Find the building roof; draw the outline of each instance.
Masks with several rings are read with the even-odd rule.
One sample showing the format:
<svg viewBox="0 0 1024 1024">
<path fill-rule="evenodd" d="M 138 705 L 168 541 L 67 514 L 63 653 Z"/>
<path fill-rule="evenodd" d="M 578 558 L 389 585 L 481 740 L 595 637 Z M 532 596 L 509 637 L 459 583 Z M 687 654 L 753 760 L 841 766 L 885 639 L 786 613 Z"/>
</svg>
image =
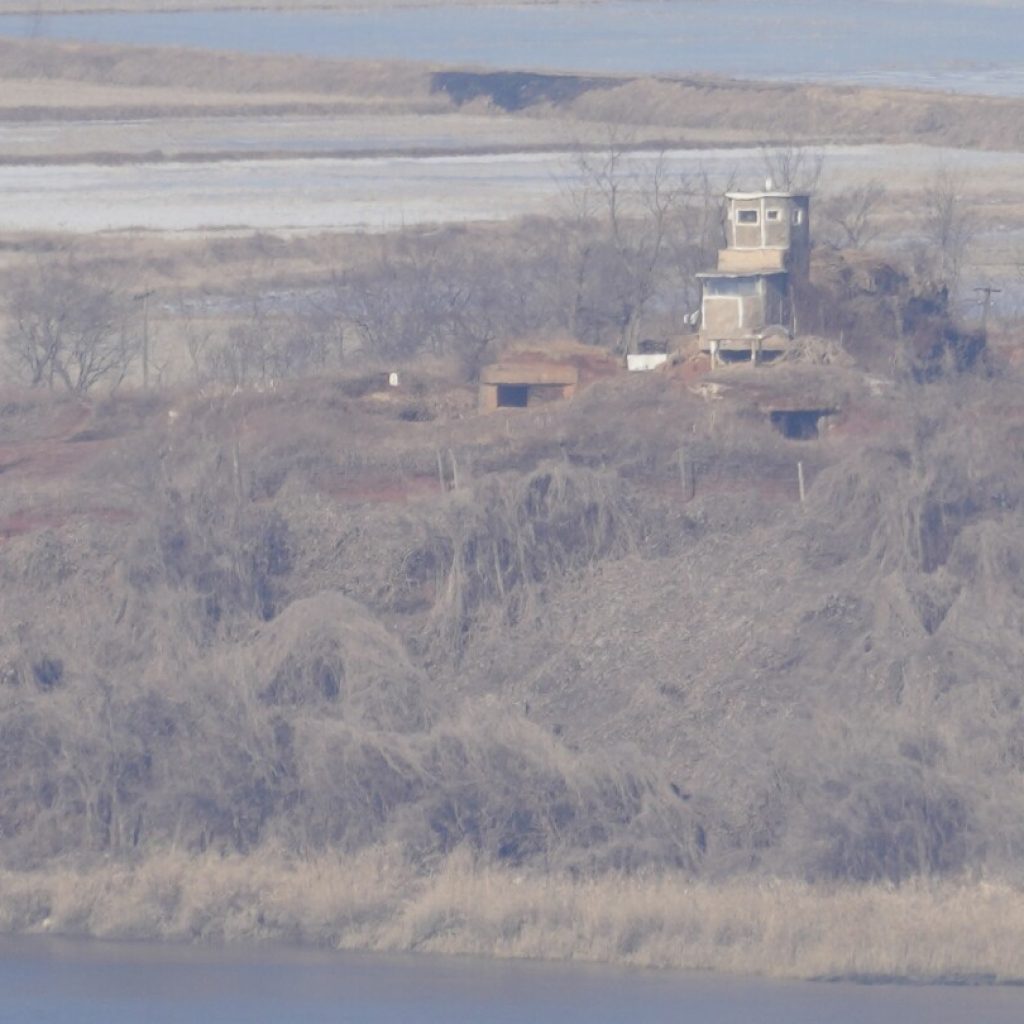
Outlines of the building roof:
<svg viewBox="0 0 1024 1024">
<path fill-rule="evenodd" d="M 785 269 L 755 269 L 740 271 L 708 271 L 698 272 L 695 276 L 699 279 L 731 279 L 771 277 L 788 275 Z"/>
<path fill-rule="evenodd" d="M 796 192 L 781 190 L 760 190 L 756 191 L 744 192 L 738 191 L 725 193 L 726 198 L 733 200 L 750 200 L 764 198 L 799 199 L 810 199 L 810 193 L 802 192 Z"/>
<path fill-rule="evenodd" d="M 517 360 L 492 364 L 483 368 L 480 373 L 480 383 L 486 385 L 573 385 L 579 382 L 579 369 L 572 364 L 552 362 L 539 359 L 531 360 L 521 357 Z"/>
</svg>

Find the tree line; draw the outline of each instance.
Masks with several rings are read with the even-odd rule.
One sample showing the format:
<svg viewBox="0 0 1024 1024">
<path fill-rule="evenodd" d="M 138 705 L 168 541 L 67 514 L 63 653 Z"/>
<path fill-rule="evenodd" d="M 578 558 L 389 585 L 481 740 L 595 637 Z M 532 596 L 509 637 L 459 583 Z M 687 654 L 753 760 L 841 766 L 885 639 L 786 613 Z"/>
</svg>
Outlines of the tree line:
<svg viewBox="0 0 1024 1024">
<path fill-rule="evenodd" d="M 242 388 L 315 373 L 340 365 L 348 353 L 397 361 L 425 354 L 455 357 L 471 379 L 499 341 L 528 335 L 561 334 L 623 354 L 636 350 L 645 336 L 672 337 L 692 328 L 701 303 L 696 272 L 713 266 L 724 239 L 722 193 L 737 184 L 735 175 L 724 181 L 707 173 L 673 175 L 663 155 L 639 158 L 621 144 L 604 150 L 580 155 L 557 214 L 486 230 L 451 227 L 429 231 L 407 230 L 380 238 L 374 256 L 275 302 L 256 281 L 236 296 L 232 313 L 215 326 L 205 312 L 208 296 L 160 294 L 156 299 L 186 357 L 181 361 L 191 379 Z M 150 383 L 149 308 L 152 294 L 79 257 L 74 250 L 41 257 L 11 277 L 2 343 L 9 376 L 30 386 L 83 394 L 99 386 L 114 390 L 130 377 Z M 885 255 L 901 258 L 916 281 L 948 296 L 957 293 L 980 223 L 961 175 L 941 168 L 922 193 L 918 233 L 909 249 Z M 878 247 L 890 194 L 882 183 L 873 180 L 822 197 L 814 212 L 816 246 L 838 252 Z M 763 170 L 777 188 L 818 191 L 825 163 L 819 153 L 790 147 L 763 151 Z M 824 334 L 836 326 L 821 315 L 807 326 Z"/>
</svg>

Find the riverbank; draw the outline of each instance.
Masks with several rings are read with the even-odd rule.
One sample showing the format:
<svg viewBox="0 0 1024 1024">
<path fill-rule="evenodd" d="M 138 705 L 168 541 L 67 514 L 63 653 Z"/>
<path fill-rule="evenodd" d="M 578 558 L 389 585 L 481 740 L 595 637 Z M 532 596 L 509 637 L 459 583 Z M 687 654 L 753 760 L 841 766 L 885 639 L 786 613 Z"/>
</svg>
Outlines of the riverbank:
<svg viewBox="0 0 1024 1024">
<path fill-rule="evenodd" d="M 1024 149 L 1024 98 L 951 94 L 924 90 L 746 81 L 705 75 L 661 76 L 570 74 L 447 68 L 427 62 L 332 59 L 216 52 L 175 48 L 0 39 L 0 155 L 58 159 L 85 153 L 115 155 L 143 151 L 226 153 L 283 146 L 290 151 L 381 147 L 380 139 L 405 140 L 434 135 L 433 146 L 448 151 L 478 148 L 500 136 L 504 147 L 569 145 L 611 138 L 620 146 L 803 145 L 905 144 L 1005 151 Z M 27 133 L 36 137 L 30 146 L 20 138 Z"/>
<path fill-rule="evenodd" d="M 1005 882 L 914 882 L 901 885 L 821 885 L 751 878 L 714 884 L 668 874 L 634 877 L 611 875 L 582 879 L 490 867 L 458 853 L 429 873 L 418 872 L 394 852 L 384 850 L 347 858 L 324 857 L 302 860 L 272 855 L 191 857 L 171 851 L 141 861 L 0 874 L 0 931 L 7 934 L 40 934 L 211 944 L 282 943 L 338 949 L 580 961 L 804 979 L 965 983 L 1018 983 L 1024 976 L 1024 890 Z"/>
</svg>

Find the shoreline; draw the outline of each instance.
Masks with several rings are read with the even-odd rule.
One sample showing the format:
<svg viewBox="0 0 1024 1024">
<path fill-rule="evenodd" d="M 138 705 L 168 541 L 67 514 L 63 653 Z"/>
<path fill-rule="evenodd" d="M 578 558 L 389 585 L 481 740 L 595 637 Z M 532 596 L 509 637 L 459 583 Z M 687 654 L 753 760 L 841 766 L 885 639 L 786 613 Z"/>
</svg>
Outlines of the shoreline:
<svg viewBox="0 0 1024 1024">
<path fill-rule="evenodd" d="M 5 92 L 0 118 L 6 157 L 43 156 L 17 137 L 50 126 L 70 127 L 76 134 L 70 148 L 55 135 L 44 142 L 46 155 L 117 159 L 105 154 L 175 153 L 244 151 L 272 155 L 276 150 L 302 148 L 323 156 L 364 148 L 386 154 L 404 149 L 410 137 L 432 156 L 458 152 L 571 151 L 603 138 L 630 149 L 787 145 L 911 144 L 1003 153 L 1024 151 L 1020 125 L 1024 99 L 872 87 L 846 87 L 720 78 L 699 75 L 642 77 L 470 70 L 391 61 L 357 61 L 257 56 L 200 50 L 0 40 Z M 423 124 L 443 124 L 443 139 L 425 137 Z M 341 122 L 345 146 L 333 145 Z M 172 139 L 160 133 L 173 123 Z"/>
<path fill-rule="evenodd" d="M 903 884 L 822 885 L 758 877 L 709 884 L 667 872 L 632 877 L 610 874 L 580 879 L 487 866 L 458 851 L 430 872 L 413 866 L 392 851 L 377 849 L 346 857 L 322 855 L 302 861 L 277 854 L 225 857 L 165 852 L 134 863 L 108 862 L 90 867 L 57 866 L 39 871 L 0 871 L 5 898 L 0 908 L 0 934 L 215 945 L 230 948 L 249 946 L 397 954 L 415 953 L 599 964 L 810 981 L 879 984 L 1017 986 L 1024 984 L 1024 891 L 1008 882 L 918 880 Z"/>
<path fill-rule="evenodd" d="M 352 163 L 388 160 L 474 160 L 493 157 L 570 156 L 599 153 L 602 149 L 592 143 L 551 143 L 411 148 L 391 147 L 327 150 L 246 150 L 126 153 L 105 151 L 93 153 L 45 155 L 0 155 L 0 167 L 109 167 L 176 164 L 187 165 L 312 161 L 334 161 Z M 621 146 L 622 155 L 662 155 L 670 158 L 673 154 L 745 151 L 755 148 L 750 142 L 681 143 L 677 141 L 651 140 Z M 885 145 L 874 141 L 849 145 L 852 149 Z M 783 144 L 769 141 L 762 145 L 768 148 Z"/>
</svg>

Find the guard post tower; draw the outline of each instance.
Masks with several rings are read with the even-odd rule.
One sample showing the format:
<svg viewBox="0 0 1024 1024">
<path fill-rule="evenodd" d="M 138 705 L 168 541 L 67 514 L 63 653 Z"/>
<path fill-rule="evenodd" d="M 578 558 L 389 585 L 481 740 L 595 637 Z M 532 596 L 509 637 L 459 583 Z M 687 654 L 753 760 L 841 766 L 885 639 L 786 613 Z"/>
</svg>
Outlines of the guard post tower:
<svg viewBox="0 0 1024 1024">
<path fill-rule="evenodd" d="M 697 275 L 702 283 L 700 348 L 711 354 L 713 366 L 721 359 L 748 359 L 756 363 L 762 353 L 771 354 L 782 351 L 794 330 L 793 299 L 794 285 L 809 279 L 810 243 L 809 219 L 810 195 L 775 189 L 769 179 L 763 191 L 726 193 L 726 248 L 718 252 L 718 269 Z"/>
</svg>

